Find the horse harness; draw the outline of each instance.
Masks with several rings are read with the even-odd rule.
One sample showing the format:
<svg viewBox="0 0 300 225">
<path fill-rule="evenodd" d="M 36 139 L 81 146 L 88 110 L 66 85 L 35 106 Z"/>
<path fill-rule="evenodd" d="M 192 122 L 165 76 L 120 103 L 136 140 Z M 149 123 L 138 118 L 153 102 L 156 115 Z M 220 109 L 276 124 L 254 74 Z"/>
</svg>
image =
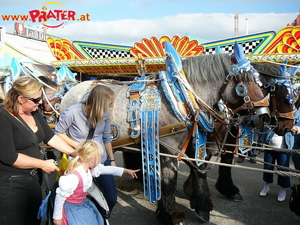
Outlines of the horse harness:
<svg viewBox="0 0 300 225">
<path fill-rule="evenodd" d="M 292 110 L 289 112 L 283 113 L 278 111 L 277 107 L 276 98 L 276 89 L 275 85 L 274 85 L 265 88 L 270 88 L 270 100 L 272 107 L 272 111 L 270 113 L 271 117 L 280 118 L 289 119 L 294 120 L 295 118 L 295 114 L 297 110 L 292 104 Z"/>
<path fill-rule="evenodd" d="M 127 91 L 127 96 L 130 100 L 127 110 L 127 121 L 130 125 L 131 135 L 126 137 L 117 138 L 113 138 L 113 148 L 134 144 L 141 143 L 142 157 L 144 192 L 144 197 L 154 203 L 161 198 L 161 178 L 159 148 L 159 137 L 174 134 L 189 129 L 189 134 L 181 150 L 182 154 L 177 157 L 180 161 L 187 148 L 192 139 L 195 147 L 195 153 L 194 158 L 204 160 L 207 155 L 206 150 L 206 136 L 207 132 L 213 132 L 214 126 L 214 122 L 213 117 L 216 117 L 214 110 L 201 101 L 201 99 L 196 97 L 188 83 L 183 70 L 179 71 L 176 65 L 172 54 L 166 54 L 166 71 L 159 71 L 159 78 L 161 82 L 162 89 L 171 106 L 174 113 L 180 122 L 163 127 L 159 127 L 159 115 L 161 100 L 160 92 L 158 91 L 154 81 L 148 80 L 146 76 L 138 77 Z M 234 76 L 238 83 L 239 89 L 244 88 L 246 91 L 246 87 L 242 82 L 241 76 L 237 73 L 228 75 L 220 91 L 222 94 L 230 81 Z M 253 109 L 254 107 L 268 104 L 267 100 L 261 101 L 254 103 L 250 101 L 250 97 L 244 93 L 245 106 L 239 109 L 240 110 L 248 108 Z M 189 164 L 198 171 L 203 162 L 199 161 L 195 163 L 189 160 Z M 200 109 L 200 106 L 204 107 L 209 113 L 207 113 Z M 227 123 L 223 119 L 222 123 Z"/>
</svg>

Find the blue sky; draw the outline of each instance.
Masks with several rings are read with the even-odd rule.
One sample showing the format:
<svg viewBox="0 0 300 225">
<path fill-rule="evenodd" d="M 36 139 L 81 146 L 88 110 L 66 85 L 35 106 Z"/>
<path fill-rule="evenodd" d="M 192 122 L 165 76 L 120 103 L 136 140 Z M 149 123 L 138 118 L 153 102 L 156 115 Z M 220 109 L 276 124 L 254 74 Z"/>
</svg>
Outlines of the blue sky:
<svg viewBox="0 0 300 225">
<path fill-rule="evenodd" d="M 213 41 L 233 37 L 234 35 L 234 13 L 239 13 L 239 35 L 244 35 L 246 32 L 246 18 L 248 22 L 247 30 L 249 34 L 273 30 L 277 32 L 289 23 L 293 22 L 299 13 L 300 5 L 298 0 L 214 0 L 128 0 L 85 0 L 81 1 L 65 0 L 56 1 L 64 6 L 63 7 L 57 4 L 49 4 L 48 9 L 56 9 L 71 10 L 75 11 L 77 15 L 89 13 L 90 17 L 90 22 L 69 22 L 63 27 L 52 29 L 48 29 L 48 33 L 72 40 L 108 43 L 132 46 L 136 42 L 140 42 L 142 38 L 149 38 L 152 36 L 160 37 L 164 35 L 172 36 L 175 35 L 183 36 L 186 34 L 202 38 L 208 41 Z M 0 15 L 28 15 L 30 10 L 37 9 L 41 9 L 41 6 L 49 1 L 37 0 L 1 0 Z M 4 22 L 1 18 L 0 25 L 7 27 L 7 31 L 11 31 L 14 22 Z M 25 26 L 32 25 L 33 29 L 41 30 L 42 24 L 26 22 Z"/>
</svg>

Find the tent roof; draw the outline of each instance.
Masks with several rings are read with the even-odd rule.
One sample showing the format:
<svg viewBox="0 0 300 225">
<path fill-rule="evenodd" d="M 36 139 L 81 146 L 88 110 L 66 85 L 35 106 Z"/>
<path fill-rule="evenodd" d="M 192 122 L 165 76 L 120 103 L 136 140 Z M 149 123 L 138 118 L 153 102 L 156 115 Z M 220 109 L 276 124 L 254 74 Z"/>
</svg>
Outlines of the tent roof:
<svg viewBox="0 0 300 225">
<path fill-rule="evenodd" d="M 202 38 L 191 35 L 187 33 L 184 35 L 188 37 L 192 40 L 197 40 L 199 43 L 200 44 L 208 42 L 208 41 Z"/>
<path fill-rule="evenodd" d="M 12 48 L 17 51 L 36 62 L 44 64 L 49 65 L 51 61 L 55 61 L 56 59 L 52 54 L 46 42 L 32 39 L 12 34 L 6 33 L 4 38 L 5 44 L 6 44 Z"/>
</svg>

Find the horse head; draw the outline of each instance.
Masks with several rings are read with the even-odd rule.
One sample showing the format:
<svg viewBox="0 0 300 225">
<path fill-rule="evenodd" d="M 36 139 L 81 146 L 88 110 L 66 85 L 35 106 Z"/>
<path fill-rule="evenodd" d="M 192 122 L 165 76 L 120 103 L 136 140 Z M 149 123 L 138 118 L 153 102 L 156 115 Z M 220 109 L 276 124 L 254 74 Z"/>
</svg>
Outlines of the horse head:
<svg viewBox="0 0 300 225">
<path fill-rule="evenodd" d="M 271 118 L 270 127 L 279 135 L 284 135 L 285 133 L 290 131 L 293 126 L 294 122 L 294 114 L 296 110 L 294 104 L 296 100 L 297 96 L 297 91 L 293 89 L 289 76 L 292 75 L 295 71 L 294 69 L 286 70 L 286 65 L 277 66 L 271 65 L 254 63 L 253 66 L 260 74 L 260 79 L 263 84 L 262 89 L 265 96 L 270 95 L 270 112 Z"/>
<path fill-rule="evenodd" d="M 232 110 L 232 114 L 236 117 L 236 116 L 241 117 L 243 122 L 249 127 L 254 128 L 262 128 L 265 124 L 270 122 L 269 109 L 268 110 L 269 102 L 267 96 L 265 96 L 261 89 L 262 84 L 259 79 L 259 75 L 255 69 L 251 66 L 249 61 L 245 59 L 242 47 L 236 42 L 234 46 L 234 54 L 232 54 L 230 58 L 231 62 L 230 71 L 226 78 L 224 83 L 220 90 L 223 99 L 226 103 L 228 107 Z"/>
</svg>

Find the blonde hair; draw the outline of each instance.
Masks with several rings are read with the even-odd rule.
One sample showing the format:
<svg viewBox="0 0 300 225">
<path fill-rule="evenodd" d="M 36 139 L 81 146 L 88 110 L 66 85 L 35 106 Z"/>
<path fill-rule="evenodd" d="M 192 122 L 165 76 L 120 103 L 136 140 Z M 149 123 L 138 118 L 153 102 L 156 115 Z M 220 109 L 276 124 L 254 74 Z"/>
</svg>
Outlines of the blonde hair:
<svg viewBox="0 0 300 225">
<path fill-rule="evenodd" d="M 87 118 L 88 118 L 90 122 L 92 127 L 95 128 L 98 122 L 102 120 L 104 115 L 109 109 L 109 105 L 110 97 L 115 94 L 114 93 L 109 87 L 102 85 L 96 85 L 91 91 L 88 97 L 83 103 L 85 105 L 85 109 L 87 113 Z"/>
<path fill-rule="evenodd" d="M 19 104 L 18 99 L 17 101 L 18 96 L 22 96 L 26 98 L 31 98 L 37 95 L 40 90 L 42 89 L 43 85 L 42 83 L 41 83 L 33 77 L 31 76 L 26 75 L 18 77 L 15 81 L 14 81 L 12 86 L 5 95 L 4 102 L 2 103 L 4 108 L 15 116 L 19 116 Z"/>
<path fill-rule="evenodd" d="M 93 140 L 87 140 L 78 144 L 76 148 L 77 152 L 77 157 L 73 158 L 70 162 L 66 170 L 65 169 L 65 174 L 66 174 L 73 171 L 74 170 L 83 162 L 88 162 L 93 159 L 91 158 L 97 157 L 95 158 L 99 157 L 101 158 L 103 154 L 103 149 L 101 145 L 97 142 Z"/>
</svg>

